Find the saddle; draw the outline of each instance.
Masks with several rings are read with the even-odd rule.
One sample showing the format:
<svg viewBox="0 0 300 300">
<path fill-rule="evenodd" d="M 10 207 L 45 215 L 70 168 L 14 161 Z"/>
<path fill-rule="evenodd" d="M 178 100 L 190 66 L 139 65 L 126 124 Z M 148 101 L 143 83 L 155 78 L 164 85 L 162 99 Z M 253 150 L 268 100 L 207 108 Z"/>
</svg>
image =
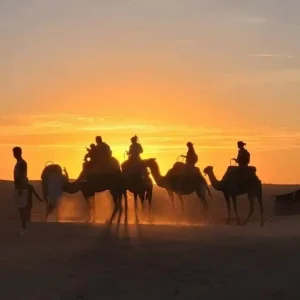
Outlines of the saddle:
<svg viewBox="0 0 300 300">
<path fill-rule="evenodd" d="M 235 180 L 239 186 L 243 185 L 248 182 L 252 180 L 257 178 L 256 173 L 257 170 L 256 167 L 252 166 L 229 166 L 227 170 L 222 179 L 223 183 L 224 182 L 231 180 Z"/>
<path fill-rule="evenodd" d="M 168 175 L 170 176 L 186 178 L 192 178 L 203 177 L 199 168 L 197 167 L 193 167 L 189 166 L 182 162 L 175 162 L 171 170 L 169 170 Z"/>
<path fill-rule="evenodd" d="M 119 163 L 115 158 L 111 157 L 110 158 L 103 160 L 105 159 L 95 161 L 91 161 L 87 163 L 85 167 L 86 169 L 87 174 L 91 175 L 100 174 L 98 175 L 113 174 L 117 172 L 120 172 L 120 167 Z"/>
<path fill-rule="evenodd" d="M 149 173 L 146 166 L 144 161 L 142 160 L 129 159 L 127 160 L 121 164 L 122 172 L 126 175 L 130 176 L 134 175 L 144 177 L 149 175 Z"/>
<path fill-rule="evenodd" d="M 45 167 L 42 172 L 41 177 L 42 192 L 45 199 L 47 198 L 48 194 L 48 186 L 50 182 L 57 182 L 62 180 L 62 177 L 63 175 L 61 166 L 57 164 L 52 164 Z"/>
</svg>

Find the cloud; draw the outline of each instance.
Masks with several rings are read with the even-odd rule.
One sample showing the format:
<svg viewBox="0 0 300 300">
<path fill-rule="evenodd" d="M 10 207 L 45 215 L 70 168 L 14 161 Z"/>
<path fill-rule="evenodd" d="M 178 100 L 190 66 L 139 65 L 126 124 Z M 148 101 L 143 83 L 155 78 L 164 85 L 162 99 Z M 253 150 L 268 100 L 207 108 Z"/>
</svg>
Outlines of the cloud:
<svg viewBox="0 0 300 300">
<path fill-rule="evenodd" d="M 37 114 L 35 115 L 6 115 L 0 116 L 0 126 L 10 126 L 8 125 L 17 126 L 29 125 L 51 127 L 55 124 L 53 123 L 58 123 L 66 125 L 69 124 L 71 125 L 75 123 L 80 123 L 84 124 L 89 123 L 89 124 L 97 122 L 103 122 L 105 118 L 97 118 L 86 116 L 77 115 L 69 114 Z"/>
<path fill-rule="evenodd" d="M 148 153 L 159 153 L 163 152 L 180 153 L 186 149 L 185 144 L 189 139 L 195 144 L 198 152 L 213 151 L 232 151 L 235 147 L 237 140 L 242 138 L 248 143 L 250 148 L 259 151 L 270 151 L 283 149 L 300 148 L 300 131 L 294 131 L 283 128 L 251 128 L 251 130 L 246 128 L 228 129 L 217 127 L 190 126 L 185 124 L 171 124 L 166 126 L 162 123 L 158 123 L 142 121 L 121 120 L 117 119 L 109 118 L 105 121 L 101 118 L 91 118 L 87 116 L 67 115 L 39 115 L 37 116 L 16 116 L 1 118 L 2 125 L 2 130 L 0 134 L 0 147 L 11 147 L 16 143 L 20 145 L 33 148 L 39 151 L 43 151 L 47 149 L 70 149 L 82 152 L 86 146 L 93 142 L 95 135 L 102 134 L 107 142 L 111 144 L 113 150 L 122 153 L 128 148 L 130 138 L 133 134 L 137 134 L 145 147 Z M 18 125 L 12 122 L 18 120 Z"/>
<path fill-rule="evenodd" d="M 241 23 L 250 24 L 256 25 L 265 24 L 269 21 L 268 20 L 266 17 L 260 16 L 251 16 L 247 17 L 243 17 L 238 19 L 237 21 Z"/>
<path fill-rule="evenodd" d="M 220 90 L 233 89 L 242 86 L 256 85 L 263 84 L 274 84 L 295 83 L 300 82 L 300 69 L 278 69 L 280 70 L 266 71 L 253 72 L 251 73 L 227 74 L 220 78 L 221 83 L 212 87 L 212 88 Z"/>
<path fill-rule="evenodd" d="M 259 57 L 274 58 L 292 58 L 293 56 L 281 54 L 264 53 L 263 53 L 259 53 L 255 54 L 249 54 L 249 56 L 255 57 Z"/>
</svg>

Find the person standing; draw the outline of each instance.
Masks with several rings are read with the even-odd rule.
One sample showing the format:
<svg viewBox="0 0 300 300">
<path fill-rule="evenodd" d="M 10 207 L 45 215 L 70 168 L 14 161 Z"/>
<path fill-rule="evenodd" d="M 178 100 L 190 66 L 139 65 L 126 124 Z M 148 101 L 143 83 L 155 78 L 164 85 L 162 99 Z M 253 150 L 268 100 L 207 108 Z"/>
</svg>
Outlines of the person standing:
<svg viewBox="0 0 300 300">
<path fill-rule="evenodd" d="M 26 161 L 22 158 L 22 149 L 19 147 L 13 147 L 13 155 L 16 160 L 16 163 L 14 169 L 14 199 L 19 211 L 21 222 L 21 229 L 20 234 L 24 234 L 26 228 L 28 216 L 27 215 L 28 197 L 29 193 L 28 188 L 27 165 Z"/>
</svg>

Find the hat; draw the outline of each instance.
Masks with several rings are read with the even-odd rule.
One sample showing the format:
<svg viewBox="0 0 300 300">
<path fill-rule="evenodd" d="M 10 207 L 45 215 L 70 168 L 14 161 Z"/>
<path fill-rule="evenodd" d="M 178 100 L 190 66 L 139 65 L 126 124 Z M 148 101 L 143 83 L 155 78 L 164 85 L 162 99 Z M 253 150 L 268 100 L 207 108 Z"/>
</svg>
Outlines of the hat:
<svg viewBox="0 0 300 300">
<path fill-rule="evenodd" d="M 242 141 L 238 141 L 238 143 L 236 144 L 243 146 L 245 146 L 247 144 Z"/>
<path fill-rule="evenodd" d="M 193 146 L 193 143 L 191 142 L 189 142 L 186 144 L 189 148 L 189 146 Z"/>
</svg>

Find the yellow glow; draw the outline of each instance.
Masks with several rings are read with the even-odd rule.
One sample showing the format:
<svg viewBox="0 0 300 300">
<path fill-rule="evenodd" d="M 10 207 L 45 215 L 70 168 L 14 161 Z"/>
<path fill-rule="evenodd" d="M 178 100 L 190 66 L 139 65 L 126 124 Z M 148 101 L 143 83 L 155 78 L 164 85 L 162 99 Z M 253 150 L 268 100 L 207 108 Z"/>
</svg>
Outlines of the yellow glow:
<svg viewBox="0 0 300 300">
<path fill-rule="evenodd" d="M 299 139 L 300 135 L 297 131 L 276 130 L 260 127 L 248 129 L 239 129 L 222 126 L 216 127 L 204 126 L 205 122 L 193 126 L 190 120 L 184 124 L 159 121 L 153 116 L 136 122 L 130 118 L 121 120 L 113 117 L 98 117 L 91 114 L 87 115 L 70 115 L 53 114 L 49 115 L 37 115 L 5 117 L 6 124 L 0 136 L 0 155 L 5 158 L 0 167 L 1 177 L 11 179 L 14 162 L 11 151 L 13 146 L 18 145 L 23 146 L 24 156 L 28 163 L 30 179 L 39 179 L 45 162 L 49 160 L 56 162 L 67 168 L 72 178 L 77 177 L 80 172 L 85 151 L 85 147 L 94 141 L 94 137 L 100 134 L 111 147 L 114 155 L 121 163 L 124 159 L 124 154 L 130 144 L 130 139 L 134 134 L 138 135 L 144 148 L 143 158 L 156 157 L 163 175 L 171 168 L 178 156 L 186 152 L 186 142 L 190 140 L 194 143 L 199 156 L 198 166 L 202 169 L 208 165 L 214 165 L 218 176 L 222 176 L 229 164 L 231 158 L 237 155 L 236 141 L 242 138 L 249 144 L 248 148 L 252 154 L 252 163 L 258 167 L 258 174 L 264 182 L 298 182 L 300 176 L 299 172 L 289 172 L 287 162 L 289 158 L 295 157 L 294 164 L 296 171 L 300 166 L 300 162 L 297 158 L 298 146 L 294 141 Z"/>
</svg>

